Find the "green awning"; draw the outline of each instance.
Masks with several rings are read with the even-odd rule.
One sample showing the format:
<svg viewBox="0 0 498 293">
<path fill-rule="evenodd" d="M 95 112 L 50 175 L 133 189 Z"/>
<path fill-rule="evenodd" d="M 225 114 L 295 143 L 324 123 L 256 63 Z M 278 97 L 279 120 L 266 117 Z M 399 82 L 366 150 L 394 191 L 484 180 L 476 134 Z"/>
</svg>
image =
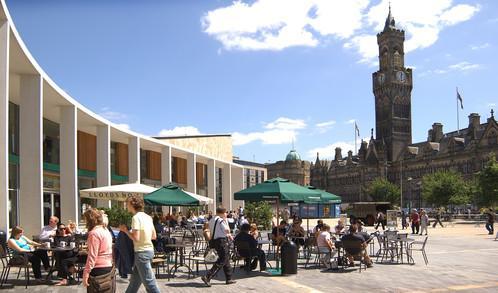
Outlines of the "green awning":
<svg viewBox="0 0 498 293">
<path fill-rule="evenodd" d="M 316 191 L 320 193 L 320 198 L 310 198 L 304 202 L 307 204 L 332 204 L 341 203 L 342 201 L 341 197 L 336 195 L 317 188 L 313 186 L 306 187 L 310 190 Z"/>
<path fill-rule="evenodd" d="M 270 200 L 279 200 L 282 202 L 303 202 L 313 197 L 320 198 L 320 192 L 315 191 L 291 182 L 289 180 L 277 177 L 277 178 L 270 179 L 262 183 L 240 191 L 234 194 L 234 199 L 237 200 L 253 201 Z"/>
<path fill-rule="evenodd" d="M 162 187 L 153 192 L 148 194 L 144 196 L 144 201 L 150 205 L 161 206 L 200 206 L 210 204 L 212 203 L 212 199 L 192 193 L 185 191 L 176 185 L 170 184 Z"/>
</svg>

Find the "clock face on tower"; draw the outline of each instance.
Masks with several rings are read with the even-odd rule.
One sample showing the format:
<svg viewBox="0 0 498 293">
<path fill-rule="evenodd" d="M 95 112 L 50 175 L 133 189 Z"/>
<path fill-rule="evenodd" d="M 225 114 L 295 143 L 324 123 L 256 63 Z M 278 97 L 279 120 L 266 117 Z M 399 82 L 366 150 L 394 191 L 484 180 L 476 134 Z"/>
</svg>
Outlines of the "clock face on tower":
<svg viewBox="0 0 498 293">
<path fill-rule="evenodd" d="M 403 71 L 400 71 L 396 72 L 396 80 L 401 82 L 405 82 L 406 80 L 406 75 Z"/>
</svg>

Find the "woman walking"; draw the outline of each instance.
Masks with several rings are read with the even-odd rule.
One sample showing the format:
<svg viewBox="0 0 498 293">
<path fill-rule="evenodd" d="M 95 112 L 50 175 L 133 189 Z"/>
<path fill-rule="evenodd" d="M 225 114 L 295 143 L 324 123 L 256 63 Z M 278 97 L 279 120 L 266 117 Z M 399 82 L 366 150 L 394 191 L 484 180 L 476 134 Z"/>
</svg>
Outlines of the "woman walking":
<svg viewBox="0 0 498 293">
<path fill-rule="evenodd" d="M 429 219 L 427 214 L 425 210 L 422 209 L 421 211 L 420 218 L 420 234 L 421 236 L 424 232 L 425 230 L 425 235 L 427 235 L 428 229 L 427 230 L 429 223 Z"/>
<path fill-rule="evenodd" d="M 137 293 L 142 283 L 145 287 L 147 292 L 152 293 L 156 293 L 160 291 L 157 285 L 154 273 L 152 269 L 151 262 L 154 256 L 154 248 L 152 243 L 157 237 L 155 228 L 151 217 L 143 212 L 144 203 L 142 199 L 136 196 L 130 196 L 127 200 L 127 208 L 130 213 L 133 214 L 132 220 L 131 231 L 125 225 L 121 225 L 121 231 L 127 234 L 129 238 L 133 240 L 134 248 L 134 265 L 128 288 L 127 287 L 126 293 Z"/>
<path fill-rule="evenodd" d="M 93 208 L 87 210 L 84 215 L 88 231 L 88 238 L 87 242 L 88 248 L 88 254 L 86 263 L 83 274 L 83 285 L 87 288 L 87 292 L 115 292 L 115 279 L 112 260 L 112 238 L 109 232 L 103 227 L 103 217 L 101 212 Z M 97 288 L 106 288 L 106 290 L 100 290 Z"/>
</svg>

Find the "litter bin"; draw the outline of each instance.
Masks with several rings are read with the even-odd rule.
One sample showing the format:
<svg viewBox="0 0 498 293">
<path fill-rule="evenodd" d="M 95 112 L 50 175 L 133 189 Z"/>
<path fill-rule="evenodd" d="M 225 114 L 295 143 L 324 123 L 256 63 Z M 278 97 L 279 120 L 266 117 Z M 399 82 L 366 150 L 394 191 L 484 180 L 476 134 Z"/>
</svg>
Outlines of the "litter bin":
<svg viewBox="0 0 498 293">
<path fill-rule="evenodd" d="M 282 275 L 295 274 L 297 274 L 297 261 L 298 251 L 297 247 L 295 243 L 291 241 L 287 241 L 282 244 L 281 249 L 281 261 Z"/>
</svg>

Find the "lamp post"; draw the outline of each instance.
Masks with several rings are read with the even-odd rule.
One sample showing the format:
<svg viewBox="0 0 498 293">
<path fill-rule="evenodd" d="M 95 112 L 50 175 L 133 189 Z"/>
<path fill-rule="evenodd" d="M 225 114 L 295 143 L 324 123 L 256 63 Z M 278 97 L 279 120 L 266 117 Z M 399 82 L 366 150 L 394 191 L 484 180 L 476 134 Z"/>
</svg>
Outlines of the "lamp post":
<svg viewBox="0 0 498 293">
<path fill-rule="evenodd" d="M 412 195 L 412 187 L 411 182 L 413 179 L 412 177 L 408 177 L 407 179 L 410 189 L 410 200 L 413 200 Z M 402 205 L 402 200 L 403 198 L 401 194 L 401 196 L 401 203 Z"/>
</svg>

